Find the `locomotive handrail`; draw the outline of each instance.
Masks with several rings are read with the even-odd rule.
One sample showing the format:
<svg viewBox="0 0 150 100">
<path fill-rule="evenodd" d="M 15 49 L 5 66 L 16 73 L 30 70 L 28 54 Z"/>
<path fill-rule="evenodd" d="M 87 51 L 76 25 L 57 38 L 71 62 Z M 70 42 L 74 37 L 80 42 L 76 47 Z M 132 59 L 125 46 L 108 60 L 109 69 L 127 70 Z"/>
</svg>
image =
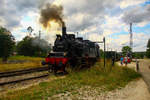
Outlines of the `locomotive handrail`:
<svg viewBox="0 0 150 100">
<path fill-rule="evenodd" d="M 92 42 L 95 43 L 104 43 L 104 41 L 94 41 L 96 42 Z"/>
</svg>

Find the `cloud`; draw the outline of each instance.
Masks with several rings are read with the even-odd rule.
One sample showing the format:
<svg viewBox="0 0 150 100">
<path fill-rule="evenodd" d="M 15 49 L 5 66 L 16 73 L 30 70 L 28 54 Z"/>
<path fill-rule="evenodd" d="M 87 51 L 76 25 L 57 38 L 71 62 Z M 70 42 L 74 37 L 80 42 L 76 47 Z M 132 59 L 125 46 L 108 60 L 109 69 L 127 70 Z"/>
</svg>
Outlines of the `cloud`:
<svg viewBox="0 0 150 100">
<path fill-rule="evenodd" d="M 150 35 L 149 35 L 142 33 L 133 33 L 133 51 L 141 51 L 146 50 L 147 41 L 144 40 L 148 40 L 150 36 Z M 129 34 L 120 34 L 122 35 L 118 35 L 116 38 L 112 39 L 112 43 L 110 44 L 113 44 L 112 48 L 118 48 L 118 50 L 121 50 L 122 47 L 126 45 L 129 45 Z"/>
<path fill-rule="evenodd" d="M 121 14 L 117 16 L 110 16 L 106 15 L 105 18 L 105 23 L 101 24 L 101 26 L 100 26 L 103 30 L 103 35 L 105 36 L 112 35 L 116 33 L 124 32 L 128 32 L 128 25 L 125 24 L 122 20 L 122 14 Z"/>
<path fill-rule="evenodd" d="M 150 16 L 149 18 L 150 14 L 150 5 L 145 5 L 147 6 L 142 7 L 144 6 L 138 6 L 130 10 L 130 9 L 124 13 L 123 17 L 122 18 L 125 23 L 139 23 L 145 21 L 150 21 Z"/>
<path fill-rule="evenodd" d="M 137 34 L 133 34 L 133 50 L 137 51 L 141 51 L 146 50 L 147 40 L 149 39 L 150 35 L 149 34 L 139 33 Z"/>
<path fill-rule="evenodd" d="M 118 2 L 120 0 L 112 0 L 110 4 L 110 1 L 108 0 L 92 0 L 94 1 L 88 0 L 81 0 L 80 2 L 75 0 L 55 0 L 54 3 L 63 5 L 64 9 L 65 16 L 67 16 L 66 19 L 66 21 L 68 25 L 68 29 L 69 31 L 73 31 L 85 29 L 93 25 L 98 23 L 102 23 L 104 20 L 104 16 L 107 12 L 106 13 L 106 9 L 110 9 L 114 7 Z M 31 11 L 36 13 L 37 12 L 42 8 L 45 3 L 50 2 L 52 3 L 54 1 L 52 0 L 15 0 L 1 0 L 0 3 L 0 18 L 4 20 L 6 23 L 7 24 L 2 24 L 10 29 L 14 27 L 16 27 L 20 25 L 20 21 L 28 12 L 32 12 Z M 82 17 L 82 18 L 80 17 L 81 15 Z"/>
<path fill-rule="evenodd" d="M 62 4 L 64 8 L 65 14 L 65 16 L 69 16 L 66 19 L 67 24 L 68 26 L 68 30 L 71 31 L 83 30 L 88 28 L 94 25 L 98 24 L 102 24 L 104 21 L 104 17 L 107 13 L 106 9 L 110 9 L 114 7 L 118 4 L 119 0 L 111 0 L 111 2 L 110 4 L 110 0 L 80 0 L 80 2 L 76 0 L 65 0 L 65 1 L 63 0 Z"/>
<path fill-rule="evenodd" d="M 122 2 L 120 2 L 120 8 L 122 8 L 123 9 L 128 7 L 131 6 L 137 5 L 142 3 L 146 1 L 147 0 L 122 0 Z"/>
<path fill-rule="evenodd" d="M 89 28 L 94 25 L 99 24 L 98 22 L 100 21 L 102 21 L 103 17 L 102 19 L 99 19 L 99 21 L 97 21 L 97 18 L 95 17 L 92 16 L 94 15 L 79 13 L 73 15 L 69 17 L 68 17 L 67 21 L 68 31 L 79 31 L 84 30 L 88 28 Z"/>
<path fill-rule="evenodd" d="M 24 38 L 27 34 L 27 32 L 21 32 L 22 28 L 23 27 L 15 27 L 17 28 L 13 28 L 13 30 L 11 32 L 15 38 L 16 41 L 21 41 L 23 37 Z"/>
<path fill-rule="evenodd" d="M 143 27 L 147 25 L 148 23 L 149 25 L 149 21 L 145 21 L 135 24 L 139 27 Z"/>
<path fill-rule="evenodd" d="M 94 33 L 92 34 L 91 34 L 87 37 L 90 37 L 88 39 L 92 41 L 99 42 L 99 41 L 103 41 L 103 38 L 101 34 Z"/>
<path fill-rule="evenodd" d="M 114 37 L 112 37 L 106 36 L 106 50 L 112 50 L 110 49 L 117 51 L 115 50 L 120 51 L 121 51 L 122 47 L 128 45 L 129 47 L 129 38 L 130 40 L 129 34 L 122 34 L 118 35 Z M 133 51 L 144 51 L 146 50 L 147 40 L 149 39 L 150 35 L 149 35 L 142 33 L 133 33 Z M 87 35 L 89 36 L 89 40 L 96 41 L 101 41 L 103 40 L 103 36 L 100 34 L 95 33 Z M 102 50 L 103 48 L 103 44 L 99 44 L 101 48 Z"/>
<path fill-rule="evenodd" d="M 19 26 L 23 16 L 25 16 L 29 11 L 33 11 L 35 12 L 47 1 L 49 0 L 0 0 L 0 19 L 1 19 L 6 22 L 4 23 L 6 24 L 2 23 L 4 24 L 0 24 L 5 27 L 6 27 L 11 30 L 12 28 L 17 27 Z"/>
</svg>

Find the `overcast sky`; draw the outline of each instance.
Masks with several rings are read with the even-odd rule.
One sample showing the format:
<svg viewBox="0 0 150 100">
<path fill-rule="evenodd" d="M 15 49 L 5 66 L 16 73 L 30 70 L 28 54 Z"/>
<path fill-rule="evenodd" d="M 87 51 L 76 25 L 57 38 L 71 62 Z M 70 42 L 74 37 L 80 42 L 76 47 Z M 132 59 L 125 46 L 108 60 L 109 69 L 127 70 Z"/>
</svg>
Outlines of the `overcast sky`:
<svg viewBox="0 0 150 100">
<path fill-rule="evenodd" d="M 102 41 L 102 39 L 105 35 L 106 39 L 107 49 L 120 51 L 123 45 L 129 45 L 129 23 L 133 22 L 133 50 L 136 51 L 145 51 L 147 42 L 150 37 L 150 0 L 0 0 L 0 26 L 1 26 L 5 27 L 11 31 L 11 32 L 15 37 L 18 42 L 20 40 L 28 34 L 27 29 L 28 26 L 31 26 L 34 30 L 32 35 L 35 33 L 37 36 L 40 29 L 42 33 L 42 37 L 52 43 L 53 43 L 55 39 L 55 34 L 62 28 L 58 28 L 58 25 L 53 23 L 51 28 L 49 31 L 44 29 L 39 23 L 40 13 L 41 9 L 45 6 L 45 4 L 49 2 L 49 3 L 57 5 L 62 5 L 63 9 L 64 19 L 66 23 L 68 33 L 74 33 L 79 32 L 78 36 L 83 36 L 85 40 L 86 39 L 89 39 L 93 41 Z"/>
</svg>

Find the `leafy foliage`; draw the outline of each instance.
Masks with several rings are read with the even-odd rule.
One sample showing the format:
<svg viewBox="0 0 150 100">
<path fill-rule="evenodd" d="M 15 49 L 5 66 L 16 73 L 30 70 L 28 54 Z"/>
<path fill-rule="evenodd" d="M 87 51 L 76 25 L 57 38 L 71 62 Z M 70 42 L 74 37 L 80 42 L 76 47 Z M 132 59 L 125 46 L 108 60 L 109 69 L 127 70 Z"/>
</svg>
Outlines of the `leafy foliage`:
<svg viewBox="0 0 150 100">
<path fill-rule="evenodd" d="M 33 38 L 28 36 L 27 35 L 24 39 L 17 44 L 17 51 L 19 55 L 30 56 L 44 56 L 50 51 L 50 47 L 47 41 L 43 40 L 44 39 L 40 39 L 37 37 Z"/>
<path fill-rule="evenodd" d="M 146 52 L 133 52 L 132 57 L 134 58 L 143 59 L 146 54 Z"/>
<path fill-rule="evenodd" d="M 104 58 L 104 52 L 101 48 L 100 50 L 100 57 L 103 58 Z"/>
<path fill-rule="evenodd" d="M 11 34 L 6 28 L 0 27 L 0 57 L 2 57 L 4 62 L 6 62 L 8 57 L 10 56 L 10 53 L 11 55 L 13 51 L 13 47 L 15 46 L 15 43 L 14 38 Z"/>
<path fill-rule="evenodd" d="M 124 46 L 122 49 L 122 54 L 125 56 L 129 54 L 129 52 L 130 54 L 132 50 L 131 47 L 127 46 Z"/>
<path fill-rule="evenodd" d="M 149 39 L 147 44 L 147 48 L 149 48 L 150 50 L 150 39 Z"/>
</svg>

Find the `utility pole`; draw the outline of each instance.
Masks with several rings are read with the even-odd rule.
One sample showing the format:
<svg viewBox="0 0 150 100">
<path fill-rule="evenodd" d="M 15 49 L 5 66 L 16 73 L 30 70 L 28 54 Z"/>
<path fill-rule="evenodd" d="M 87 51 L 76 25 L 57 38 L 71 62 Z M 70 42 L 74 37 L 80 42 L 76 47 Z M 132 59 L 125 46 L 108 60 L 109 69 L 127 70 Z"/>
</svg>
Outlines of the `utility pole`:
<svg viewBox="0 0 150 100">
<path fill-rule="evenodd" d="M 132 23 L 130 23 L 130 46 L 132 50 L 133 48 L 133 40 L 132 27 Z"/>
<path fill-rule="evenodd" d="M 105 65 L 106 62 L 105 61 L 106 56 L 105 58 L 106 49 L 105 42 L 105 38 L 104 36 L 103 41 L 98 41 L 93 43 L 104 43 L 104 69 L 105 67 L 106 63 Z"/>
<path fill-rule="evenodd" d="M 115 50 L 115 59 L 116 61 L 116 56 L 117 50 Z"/>
<path fill-rule="evenodd" d="M 132 23 L 130 23 L 130 46 L 131 50 L 133 50 L 133 40 L 132 27 Z M 130 56 L 132 59 L 132 51 L 130 52 Z"/>
<path fill-rule="evenodd" d="M 77 33 L 77 38 L 78 36 L 78 31 Z"/>
<path fill-rule="evenodd" d="M 104 69 L 105 67 L 105 37 L 103 38 L 104 46 Z"/>
<path fill-rule="evenodd" d="M 39 40 L 41 37 L 41 31 L 39 31 Z"/>
</svg>

